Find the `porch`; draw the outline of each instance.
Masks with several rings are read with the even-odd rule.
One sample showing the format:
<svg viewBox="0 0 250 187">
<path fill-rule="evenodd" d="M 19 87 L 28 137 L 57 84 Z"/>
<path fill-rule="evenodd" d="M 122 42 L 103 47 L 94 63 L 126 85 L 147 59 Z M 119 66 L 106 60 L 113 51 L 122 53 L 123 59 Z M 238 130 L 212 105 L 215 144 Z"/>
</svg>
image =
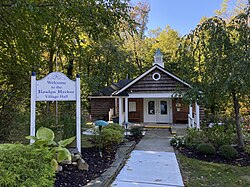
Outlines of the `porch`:
<svg viewBox="0 0 250 187">
<path fill-rule="evenodd" d="M 162 98 L 149 94 L 151 95 L 145 98 L 140 98 L 128 97 L 119 97 L 115 98 L 115 107 L 110 110 L 109 115 L 109 120 L 112 120 L 114 115 L 116 115 L 116 122 L 121 125 L 124 123 L 142 124 L 143 126 L 154 127 L 160 127 L 158 128 L 166 127 L 170 127 L 174 124 L 188 124 L 185 126 L 191 127 L 195 127 L 200 128 L 200 109 L 198 103 L 187 105 L 183 103 L 181 98 L 170 98 L 168 97 Z"/>
</svg>

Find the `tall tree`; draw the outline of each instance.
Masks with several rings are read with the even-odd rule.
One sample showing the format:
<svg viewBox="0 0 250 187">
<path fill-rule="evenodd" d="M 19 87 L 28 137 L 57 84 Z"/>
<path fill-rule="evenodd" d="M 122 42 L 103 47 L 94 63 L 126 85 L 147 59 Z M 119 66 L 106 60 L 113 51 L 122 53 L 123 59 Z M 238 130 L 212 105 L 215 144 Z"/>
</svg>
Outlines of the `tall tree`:
<svg viewBox="0 0 250 187">
<path fill-rule="evenodd" d="M 217 105 L 219 110 L 224 103 L 228 103 L 230 100 L 233 104 L 236 130 L 238 137 L 238 144 L 240 147 L 244 146 L 244 143 L 241 131 L 240 119 L 240 115 L 239 111 L 240 107 L 239 101 L 245 102 L 246 96 L 249 95 L 250 85 L 247 77 L 250 76 L 248 69 L 250 65 L 249 55 L 250 29 L 248 24 L 249 6 L 243 14 L 239 14 L 228 24 L 223 20 L 217 17 L 210 18 L 197 27 L 196 29 L 185 38 L 187 46 L 181 48 L 184 53 L 187 47 L 192 55 L 185 59 L 191 60 L 190 67 L 195 72 L 190 75 L 193 82 L 194 87 L 189 96 L 195 97 L 192 99 L 199 99 L 201 103 L 202 101 L 213 110 L 214 110 Z M 201 96 L 199 90 L 203 92 Z"/>
<path fill-rule="evenodd" d="M 147 44 L 145 40 L 145 33 L 147 29 L 146 25 L 148 21 L 148 14 L 150 10 L 150 7 L 148 3 L 144 2 L 139 2 L 137 5 L 133 6 L 133 7 L 130 12 L 130 15 L 131 19 L 135 21 L 134 27 L 130 28 L 129 29 L 128 27 L 124 33 L 125 43 L 125 47 L 127 50 L 131 55 L 131 59 L 130 59 L 133 63 L 135 67 L 135 71 L 134 76 L 135 76 L 142 73 L 145 69 L 145 58 L 144 54 L 147 53 Z"/>
<path fill-rule="evenodd" d="M 88 45 L 89 40 L 95 41 L 104 40 L 104 39 L 117 34 L 124 21 L 129 22 L 131 20 L 128 14 L 129 9 L 128 0 L 106 0 L 98 1 L 92 0 L 84 1 L 74 0 L 70 1 L 66 0 L 20 0 L 16 1 L 8 0 L 3 0 L 0 4 L 0 85 L 0 89 L 4 96 L 0 98 L 0 113 L 8 110 L 2 105 L 13 103 L 13 108 L 18 108 L 18 103 L 28 105 L 29 89 L 29 82 L 31 71 L 36 71 L 38 79 L 53 71 L 57 70 L 66 73 L 69 77 L 76 73 L 85 68 L 80 68 L 88 65 L 84 59 L 87 59 L 85 53 L 88 49 Z M 56 60 L 58 65 L 56 70 Z M 80 72 L 82 75 L 86 72 Z M 4 121 L 1 125 L 6 123 Z"/>
<path fill-rule="evenodd" d="M 221 5 L 221 9 L 217 10 L 215 10 L 215 14 L 220 17 L 221 17 L 228 22 L 234 18 L 237 15 L 241 13 L 244 13 L 245 8 L 248 6 L 249 2 L 249 0 L 223 0 L 222 4 Z"/>
</svg>

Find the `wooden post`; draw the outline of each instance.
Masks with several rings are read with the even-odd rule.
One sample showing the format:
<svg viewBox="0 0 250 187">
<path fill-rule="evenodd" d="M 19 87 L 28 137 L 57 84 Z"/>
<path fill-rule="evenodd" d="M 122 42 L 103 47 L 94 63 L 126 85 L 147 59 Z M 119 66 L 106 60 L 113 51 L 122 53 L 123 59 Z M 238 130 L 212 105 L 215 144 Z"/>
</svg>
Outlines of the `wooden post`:
<svg viewBox="0 0 250 187">
<path fill-rule="evenodd" d="M 35 129 L 36 113 L 36 73 L 34 72 L 32 72 L 31 81 L 31 104 L 30 102 L 31 108 L 30 125 L 30 136 L 35 136 Z M 34 143 L 34 139 L 33 141 L 31 138 L 30 143 Z"/>
</svg>

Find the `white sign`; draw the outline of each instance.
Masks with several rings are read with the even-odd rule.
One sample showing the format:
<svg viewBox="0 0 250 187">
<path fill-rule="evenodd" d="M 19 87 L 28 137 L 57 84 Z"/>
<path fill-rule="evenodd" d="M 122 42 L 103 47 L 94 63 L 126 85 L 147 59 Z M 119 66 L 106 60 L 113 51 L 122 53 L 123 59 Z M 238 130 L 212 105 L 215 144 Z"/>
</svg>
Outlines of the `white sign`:
<svg viewBox="0 0 250 187">
<path fill-rule="evenodd" d="M 67 76 L 62 73 L 58 72 L 52 72 L 44 78 L 35 82 L 37 87 L 36 90 L 36 100 L 39 101 L 65 101 L 76 100 L 76 92 L 75 81 L 70 80 Z"/>
<path fill-rule="evenodd" d="M 49 74 L 44 78 L 40 80 L 36 80 L 36 76 L 35 73 L 32 73 L 31 80 L 31 106 L 30 129 L 30 134 L 31 136 L 35 136 L 36 106 L 36 101 L 76 101 L 76 134 L 77 148 L 80 153 L 81 151 L 81 111 L 80 88 L 80 79 L 78 75 L 75 81 L 70 80 L 67 76 L 62 73 L 58 72 L 53 72 Z M 35 141 L 31 140 L 30 142 L 31 144 Z"/>
</svg>

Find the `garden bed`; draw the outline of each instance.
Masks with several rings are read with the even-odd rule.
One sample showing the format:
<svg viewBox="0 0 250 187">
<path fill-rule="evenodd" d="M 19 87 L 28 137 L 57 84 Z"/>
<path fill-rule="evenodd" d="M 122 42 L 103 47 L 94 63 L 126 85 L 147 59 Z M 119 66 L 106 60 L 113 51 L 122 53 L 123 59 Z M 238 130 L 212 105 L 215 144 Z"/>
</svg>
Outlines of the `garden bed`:
<svg viewBox="0 0 250 187">
<path fill-rule="evenodd" d="M 101 158 L 99 154 L 98 148 L 86 148 L 82 149 L 82 155 L 83 159 L 87 162 L 89 166 L 89 170 L 87 171 L 78 170 L 77 166 L 69 165 L 64 165 L 63 167 L 63 171 L 58 173 L 57 172 L 55 185 L 56 187 L 73 186 L 83 186 L 85 185 L 92 180 L 98 177 L 109 168 L 112 163 L 114 162 L 116 153 L 117 147 L 115 147 L 111 150 L 103 150 Z"/>
<path fill-rule="evenodd" d="M 182 148 L 184 147 L 177 149 L 177 151 L 186 156 L 190 158 L 193 158 L 209 162 L 220 163 L 235 165 L 240 166 L 250 166 L 250 155 L 244 152 L 244 150 L 242 149 L 237 148 L 238 154 L 239 154 L 237 158 L 235 159 L 226 159 L 217 153 L 212 155 L 206 155 L 199 153 L 196 149 L 192 148 L 186 148 L 188 147 Z"/>
<path fill-rule="evenodd" d="M 62 171 L 56 174 L 55 187 L 63 187 L 67 186 L 72 187 L 78 186 L 79 187 L 84 186 L 88 184 L 99 177 L 100 177 L 118 160 L 120 162 L 115 164 L 115 171 L 113 171 L 114 178 L 118 171 L 122 167 L 123 163 L 128 155 L 133 149 L 136 144 L 140 141 L 140 139 L 129 137 L 127 142 L 115 147 L 111 150 L 102 150 L 102 157 L 100 157 L 99 151 L 97 147 L 85 148 L 82 149 L 82 158 L 88 163 L 89 167 L 89 171 L 83 171 L 78 169 L 77 166 L 69 165 L 64 165 Z M 109 176 L 110 179 L 113 176 Z"/>
</svg>

